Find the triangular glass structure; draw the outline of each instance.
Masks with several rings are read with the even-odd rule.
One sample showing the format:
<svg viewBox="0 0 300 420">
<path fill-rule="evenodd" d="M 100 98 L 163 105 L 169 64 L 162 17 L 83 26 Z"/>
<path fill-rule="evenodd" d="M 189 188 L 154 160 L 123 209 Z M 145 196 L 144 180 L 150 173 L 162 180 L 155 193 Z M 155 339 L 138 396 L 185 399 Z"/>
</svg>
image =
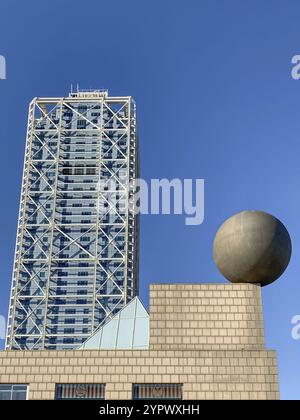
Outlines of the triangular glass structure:
<svg viewBox="0 0 300 420">
<path fill-rule="evenodd" d="M 149 345 L 149 315 L 137 296 L 132 300 L 112 318 L 94 332 L 95 333 L 83 343 L 79 349 L 109 349 L 113 350 L 122 349 L 148 349 Z"/>
</svg>

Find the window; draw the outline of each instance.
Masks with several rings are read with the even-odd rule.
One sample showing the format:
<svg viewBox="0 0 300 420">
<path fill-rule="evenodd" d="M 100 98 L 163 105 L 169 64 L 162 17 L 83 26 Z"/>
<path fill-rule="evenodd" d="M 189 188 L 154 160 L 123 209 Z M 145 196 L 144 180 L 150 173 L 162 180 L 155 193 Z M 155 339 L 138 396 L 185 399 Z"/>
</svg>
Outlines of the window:
<svg viewBox="0 0 300 420">
<path fill-rule="evenodd" d="M 75 319 L 73 318 L 66 318 L 65 320 L 65 324 L 75 324 Z"/>
<path fill-rule="evenodd" d="M 64 334 L 74 334 L 75 333 L 75 329 L 73 328 L 64 328 Z"/>
<path fill-rule="evenodd" d="M 0 400 L 27 400 L 28 392 L 28 385 L 7 384 L 0 384 Z"/>
<path fill-rule="evenodd" d="M 66 400 L 79 399 L 84 399 L 93 400 L 91 399 L 104 400 L 105 398 L 105 384 L 56 384 L 56 392 L 55 399 L 57 400 L 68 399 Z"/>
<path fill-rule="evenodd" d="M 67 314 L 75 314 L 76 312 L 76 310 L 74 309 L 66 309 L 65 312 Z"/>
<path fill-rule="evenodd" d="M 85 349 L 145 349 L 149 347 L 149 315 L 137 297 L 136 297 L 120 310 L 116 315 L 95 331 L 95 333 L 86 340 L 81 347 Z"/>
<path fill-rule="evenodd" d="M 87 295 L 88 293 L 88 291 L 86 290 L 77 290 L 77 295 Z"/>
<path fill-rule="evenodd" d="M 96 168 L 87 168 L 86 170 L 86 174 L 89 175 L 95 175 L 96 173 Z"/>
<path fill-rule="evenodd" d="M 182 384 L 133 384 L 133 399 L 152 399 L 156 400 L 169 399 L 182 400 Z"/>
<path fill-rule="evenodd" d="M 74 338 L 63 338 L 63 344 L 74 344 Z"/>
<path fill-rule="evenodd" d="M 79 281 L 77 283 L 78 286 L 87 286 L 88 285 L 88 281 L 86 279 L 85 281 L 83 280 Z"/>
<path fill-rule="evenodd" d="M 89 263 L 80 263 L 82 262 L 78 263 L 78 267 L 88 267 L 89 265 Z M 82 230 L 81 228 L 81 232 L 86 232 L 86 229 Z"/>
<path fill-rule="evenodd" d="M 72 173 L 72 169 L 70 168 L 63 168 L 62 173 L 65 175 L 71 175 Z"/>
<path fill-rule="evenodd" d="M 84 168 L 81 168 L 75 167 L 75 175 L 84 175 Z"/>
<path fill-rule="evenodd" d="M 86 120 L 80 119 L 77 121 L 77 128 L 82 129 L 84 129 L 86 126 Z"/>
<path fill-rule="evenodd" d="M 87 304 L 87 300 L 85 299 L 77 299 L 76 302 L 76 304 L 81 305 L 86 305 Z"/>
</svg>

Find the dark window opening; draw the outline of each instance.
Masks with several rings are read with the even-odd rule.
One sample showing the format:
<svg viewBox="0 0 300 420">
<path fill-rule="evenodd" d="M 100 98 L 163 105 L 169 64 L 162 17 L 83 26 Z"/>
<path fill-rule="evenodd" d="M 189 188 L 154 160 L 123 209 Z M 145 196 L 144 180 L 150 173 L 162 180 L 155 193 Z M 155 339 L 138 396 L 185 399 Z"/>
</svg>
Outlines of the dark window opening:
<svg viewBox="0 0 300 420">
<path fill-rule="evenodd" d="M 84 384 L 56 384 L 56 388 L 55 397 L 56 400 L 63 400 L 61 399 L 69 400 L 80 399 L 93 400 L 91 399 L 104 400 L 105 398 L 105 384 Z"/>
<path fill-rule="evenodd" d="M 167 399 L 182 400 L 182 384 L 133 384 L 133 399 L 149 399 L 158 400 Z"/>
</svg>

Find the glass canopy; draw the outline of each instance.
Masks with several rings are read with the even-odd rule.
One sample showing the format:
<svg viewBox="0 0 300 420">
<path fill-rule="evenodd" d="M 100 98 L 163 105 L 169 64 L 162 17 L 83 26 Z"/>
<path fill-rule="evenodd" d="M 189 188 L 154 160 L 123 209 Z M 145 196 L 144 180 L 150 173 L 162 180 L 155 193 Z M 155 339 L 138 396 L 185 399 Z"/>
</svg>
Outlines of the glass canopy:
<svg viewBox="0 0 300 420">
<path fill-rule="evenodd" d="M 98 329 L 95 333 L 84 342 L 79 349 L 148 349 L 149 345 L 149 315 L 137 296 L 129 302 L 129 303 L 104 325 Z"/>
</svg>

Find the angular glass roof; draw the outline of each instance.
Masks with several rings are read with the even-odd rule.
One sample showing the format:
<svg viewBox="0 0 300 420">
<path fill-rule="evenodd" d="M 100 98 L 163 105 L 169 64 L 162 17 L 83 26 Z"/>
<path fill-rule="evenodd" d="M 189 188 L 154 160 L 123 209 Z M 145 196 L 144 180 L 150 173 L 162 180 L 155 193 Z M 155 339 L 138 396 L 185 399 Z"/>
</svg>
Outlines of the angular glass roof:
<svg viewBox="0 0 300 420">
<path fill-rule="evenodd" d="M 79 349 L 148 349 L 149 345 L 149 315 L 144 307 L 138 297 L 136 297 L 131 301 L 111 319 L 106 322 L 105 324 L 95 331 L 93 335 L 84 342 Z"/>
</svg>

